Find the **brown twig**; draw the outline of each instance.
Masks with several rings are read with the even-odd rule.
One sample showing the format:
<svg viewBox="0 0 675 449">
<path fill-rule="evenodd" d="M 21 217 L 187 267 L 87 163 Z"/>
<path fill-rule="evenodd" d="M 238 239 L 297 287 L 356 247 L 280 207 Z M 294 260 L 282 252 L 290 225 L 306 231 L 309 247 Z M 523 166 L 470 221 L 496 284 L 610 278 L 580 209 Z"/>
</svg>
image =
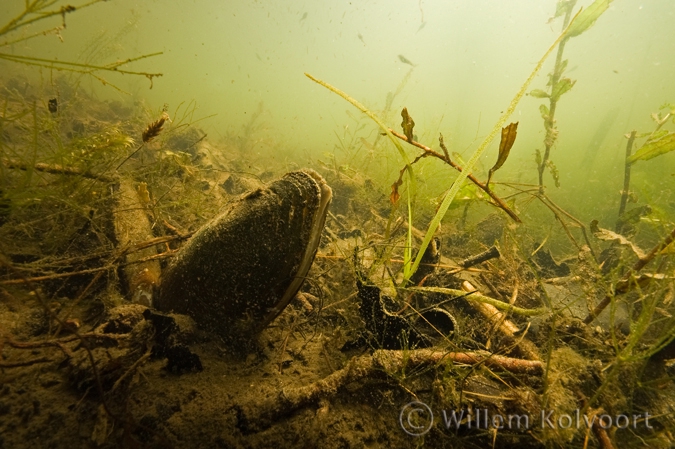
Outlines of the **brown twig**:
<svg viewBox="0 0 675 449">
<path fill-rule="evenodd" d="M 419 366 L 449 363 L 474 366 L 483 365 L 519 374 L 539 375 L 543 374 L 543 364 L 538 361 L 525 360 L 492 354 L 480 351 L 472 352 L 447 352 L 430 349 L 408 351 L 388 350 L 377 350 L 371 355 L 354 357 L 341 369 L 316 382 L 297 388 L 282 389 L 278 394 L 268 396 L 262 401 L 241 405 L 241 418 L 244 426 L 256 428 L 267 422 L 273 422 L 277 419 L 307 405 L 335 395 L 344 387 L 352 383 L 369 378 L 380 378 L 384 372 L 390 374 Z"/>
<path fill-rule="evenodd" d="M 616 449 L 605 429 L 601 427 L 597 420 L 593 419 L 591 428 L 597 439 L 601 449 Z M 594 418 L 604 411 L 603 410 L 599 410 L 594 417 Z"/>
<path fill-rule="evenodd" d="M 413 163 L 422 158 L 430 156 L 441 160 L 460 172 L 463 171 L 462 167 L 454 162 L 447 156 L 448 152 L 444 145 L 441 145 L 445 154 L 441 154 L 418 142 L 414 141 L 408 142 L 406 136 L 391 129 L 390 130 L 391 133 L 398 138 L 424 151 L 422 155 L 418 156 Z M 469 174 L 468 178 L 478 187 L 491 197 L 495 204 L 510 216 L 515 221 L 519 223 L 521 222 L 520 218 L 509 208 L 504 201 L 495 194 L 484 184 L 476 178 L 473 174 Z"/>
<path fill-rule="evenodd" d="M 9 169 L 17 169 L 25 171 L 31 169 L 52 174 L 56 174 L 73 175 L 104 182 L 113 183 L 118 180 L 114 177 L 92 173 L 88 171 L 82 171 L 75 168 L 67 167 L 57 164 L 36 163 L 32 165 L 27 164 L 21 161 L 10 159 L 3 159 L 2 164 Z"/>
<path fill-rule="evenodd" d="M 136 360 L 130 368 L 121 376 L 117 379 L 110 391 L 114 392 L 128 376 L 135 372 L 138 367 L 150 358 L 152 350 L 148 349 L 143 356 Z"/>
<path fill-rule="evenodd" d="M 596 256 L 589 239 L 586 231 L 586 227 L 583 223 L 568 212 L 563 209 L 551 200 L 547 195 L 543 194 L 543 198 L 545 199 L 547 204 L 551 206 L 563 214 L 575 223 L 581 230 L 585 241 L 588 246 L 592 256 L 597 260 Z"/>
<path fill-rule="evenodd" d="M 0 281 L 0 285 L 11 285 L 24 284 L 32 282 L 38 282 L 86 274 L 97 273 L 103 271 L 112 270 L 122 266 L 126 266 L 174 256 L 178 250 L 170 250 L 158 254 L 146 257 L 133 261 L 122 263 L 116 263 L 107 265 L 100 267 L 72 272 L 62 273 L 40 276 L 29 278 L 24 277 L 17 279 L 12 279 Z"/>
<path fill-rule="evenodd" d="M 594 259 L 598 261 L 587 234 L 585 225 L 579 220 L 568 212 L 563 209 L 554 202 L 545 194 L 540 193 L 537 189 L 521 189 L 513 186 L 515 184 L 509 184 L 510 187 L 520 192 L 517 194 L 528 194 L 542 202 L 545 206 L 549 208 L 563 228 L 563 229 L 570 240 L 580 251 L 582 248 L 571 233 L 561 214 L 565 216 L 572 221 L 575 225 L 581 229 L 585 241 Z"/>
<path fill-rule="evenodd" d="M 629 161 L 631 154 L 634 141 L 636 137 L 636 132 L 634 129 L 630 134 L 626 147 L 626 151 L 624 173 L 624 185 L 622 191 L 617 223 L 615 229 L 617 233 L 621 233 L 621 217 L 625 210 L 629 193 L 631 170 L 631 164 Z"/>
<path fill-rule="evenodd" d="M 464 268 L 468 268 L 482 263 L 488 260 L 501 257 L 499 249 L 494 245 L 487 250 L 469 257 L 459 262 L 460 267 Z"/>
<path fill-rule="evenodd" d="M 92 332 L 87 333 L 81 333 L 77 335 L 71 335 L 63 338 L 37 341 L 21 342 L 15 341 L 9 337 L 6 337 L 6 342 L 12 347 L 19 349 L 33 349 L 52 346 L 62 348 L 63 344 L 72 342 L 81 339 L 105 339 L 117 341 L 127 339 L 129 338 L 129 334 L 107 334 Z M 73 355 L 71 353 L 66 355 Z"/>
<path fill-rule="evenodd" d="M 47 262 L 43 259 L 29 264 L 16 264 L 15 267 L 23 271 L 35 267 L 39 268 L 47 266 L 53 266 L 61 268 L 67 265 L 74 265 L 79 263 L 83 263 L 110 255 L 117 250 L 106 250 L 86 255 L 68 258 L 57 259 Z M 151 246 L 178 240 L 183 240 L 192 236 L 193 232 L 188 232 L 182 235 L 157 237 L 132 244 L 125 248 L 121 252 L 123 256 L 131 253 L 136 252 Z M 117 255 L 112 259 L 116 260 L 121 256 Z"/>
<path fill-rule="evenodd" d="M 634 274 L 638 272 L 652 260 L 656 257 L 656 255 L 664 249 L 674 241 L 675 241 L 675 227 L 669 235 L 665 237 L 663 241 L 657 245 L 647 254 L 638 260 L 628 272 L 618 281 L 616 285 L 625 285 L 629 283 Z M 608 294 L 584 320 L 584 324 L 590 324 L 609 304 L 614 296 L 614 294 Z"/>
<path fill-rule="evenodd" d="M 49 357 L 40 357 L 38 358 L 30 359 L 25 361 L 19 362 L 4 362 L 0 361 L 0 368 L 12 368 L 19 367 L 28 366 L 39 363 L 44 363 L 52 361 Z"/>
</svg>

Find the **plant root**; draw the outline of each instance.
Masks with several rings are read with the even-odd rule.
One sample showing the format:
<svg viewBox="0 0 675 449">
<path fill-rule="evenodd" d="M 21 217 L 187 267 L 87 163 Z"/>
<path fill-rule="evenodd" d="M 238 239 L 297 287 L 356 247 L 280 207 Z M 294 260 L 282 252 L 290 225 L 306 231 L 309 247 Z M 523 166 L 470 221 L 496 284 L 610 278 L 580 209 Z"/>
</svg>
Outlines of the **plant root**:
<svg viewBox="0 0 675 449">
<path fill-rule="evenodd" d="M 240 426 L 246 431 L 257 431 L 260 426 L 277 420 L 305 406 L 337 395 L 340 389 L 354 382 L 381 377 L 382 373 L 392 373 L 420 366 L 447 363 L 466 365 L 475 367 L 480 365 L 503 370 L 516 374 L 534 375 L 538 376 L 543 374 L 544 366 L 541 362 L 507 357 L 482 351 L 468 352 L 449 352 L 431 349 L 421 349 L 412 351 L 392 350 L 377 350 L 371 355 L 352 358 L 345 367 L 314 383 L 301 387 L 282 390 L 276 395 L 268 397 L 265 401 L 239 405 Z"/>
</svg>

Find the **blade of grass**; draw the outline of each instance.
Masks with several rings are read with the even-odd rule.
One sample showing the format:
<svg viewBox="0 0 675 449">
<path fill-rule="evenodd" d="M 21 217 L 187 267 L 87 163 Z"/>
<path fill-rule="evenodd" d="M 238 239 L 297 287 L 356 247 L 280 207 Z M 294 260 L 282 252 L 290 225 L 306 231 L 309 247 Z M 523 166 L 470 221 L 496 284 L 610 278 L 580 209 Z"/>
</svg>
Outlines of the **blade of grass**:
<svg viewBox="0 0 675 449">
<path fill-rule="evenodd" d="M 412 166 L 398 139 L 389 131 L 389 127 L 384 124 L 381 119 L 359 102 L 344 92 L 324 81 L 318 79 L 307 73 L 304 73 L 308 78 L 342 97 L 373 120 L 387 136 L 397 149 L 402 159 L 406 166 L 406 170 L 409 183 L 408 190 L 408 224 L 406 249 L 404 253 L 404 279 L 407 281 L 412 274 L 410 271 L 412 255 L 412 196 L 410 192 L 412 189 L 412 193 L 416 192 L 416 185 Z"/>
<path fill-rule="evenodd" d="M 423 255 L 441 221 L 445 215 L 451 203 L 464 182 L 473 169 L 476 163 L 483 153 L 494 139 L 515 109 L 517 105 L 524 95 L 528 87 L 539 71 L 548 57 L 560 42 L 566 37 L 568 29 L 575 21 L 579 14 L 578 12 L 566 29 L 561 34 L 549 48 L 538 62 L 534 69 L 514 97 L 506 110 L 496 123 L 491 131 L 474 153 L 458 176 L 445 196 L 436 214 L 432 220 L 418 252 L 411 270 L 410 277 L 416 271 L 421 261 Z M 409 277 L 403 280 L 405 284 Z"/>
</svg>

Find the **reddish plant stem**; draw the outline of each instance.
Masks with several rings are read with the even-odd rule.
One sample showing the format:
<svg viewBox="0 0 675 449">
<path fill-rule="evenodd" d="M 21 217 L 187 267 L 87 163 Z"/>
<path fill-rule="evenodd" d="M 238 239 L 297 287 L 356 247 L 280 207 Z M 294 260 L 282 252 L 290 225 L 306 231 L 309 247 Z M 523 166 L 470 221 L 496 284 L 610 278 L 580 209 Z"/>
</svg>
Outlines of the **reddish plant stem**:
<svg viewBox="0 0 675 449">
<path fill-rule="evenodd" d="M 446 154 L 441 154 L 424 145 L 414 141 L 409 142 L 406 136 L 391 129 L 389 131 L 398 138 L 409 143 L 414 146 L 423 150 L 423 154 L 417 157 L 413 163 L 422 158 L 429 156 L 434 157 L 443 161 L 461 173 L 463 171 L 462 167 L 451 160 L 447 155 L 447 150 L 443 150 Z M 481 182 L 473 175 L 469 173 L 468 177 L 473 183 L 490 196 L 497 206 L 503 210 L 515 221 L 519 223 L 522 222 L 518 216 L 508 207 L 504 201 L 493 193 L 486 185 Z"/>
</svg>

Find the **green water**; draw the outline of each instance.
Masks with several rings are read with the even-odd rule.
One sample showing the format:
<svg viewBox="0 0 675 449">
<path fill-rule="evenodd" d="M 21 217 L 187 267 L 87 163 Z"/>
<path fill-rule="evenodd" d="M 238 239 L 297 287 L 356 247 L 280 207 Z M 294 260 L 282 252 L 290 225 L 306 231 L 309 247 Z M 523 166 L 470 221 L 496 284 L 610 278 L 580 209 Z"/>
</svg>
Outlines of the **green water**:
<svg viewBox="0 0 675 449">
<path fill-rule="evenodd" d="M 561 18 L 548 22 L 555 9 L 555 1 L 458 1 L 454 2 L 404 1 L 336 2 L 162 1 L 140 2 L 122 0 L 107 2 L 67 15 L 67 28 L 61 32 L 64 42 L 51 35 L 13 46 L 10 52 L 100 64 L 158 51 L 164 54 L 128 66 L 134 70 L 164 73 L 150 89 L 148 79 L 107 75 L 106 79 L 156 109 L 195 99 L 201 116 L 217 115 L 202 124 L 212 137 L 239 130 L 262 103 L 261 147 L 279 147 L 278 163 L 289 157 L 308 164 L 335 150 L 337 134 L 355 125 L 348 115 L 360 116 L 350 105 L 305 78 L 304 71 L 337 86 L 375 111 L 383 109 L 387 93 L 394 91 L 411 67 L 399 61 L 399 53 L 416 64 L 408 83 L 393 104 L 390 125 L 398 130 L 400 108 L 407 106 L 417 123 L 416 133 L 422 142 L 435 148 L 438 131 L 442 131 L 451 150 L 470 155 L 561 29 Z M 590 31 L 570 41 L 564 55 L 570 61 L 566 75 L 578 82 L 561 101 L 556 116 L 561 137 L 551 156 L 560 171 L 562 186 L 556 196 L 577 195 L 589 188 L 589 202 L 618 196 L 613 180 L 620 183 L 624 135 L 632 129 L 647 131 L 653 127 L 649 115 L 666 101 L 674 101 L 672 39 L 675 4 L 668 0 L 641 2 L 616 0 Z M 520 122 L 518 140 L 509 161 L 496 180 L 516 179 L 529 182 L 535 180 L 534 149 L 542 147 L 543 129 L 537 108 L 543 100 L 525 97 L 511 119 Z M 607 112 L 619 109 L 598 149 L 593 168 L 578 166 Z M 392 147 L 385 147 L 375 157 L 379 162 L 370 168 L 399 169 Z M 658 168 L 675 162 L 672 155 L 637 166 L 642 170 L 670 176 Z M 90 78 L 83 83 L 102 96 L 128 98 Z M 13 17 L 24 2 L 5 1 L 0 8 L 0 18 Z M 531 88 L 543 88 L 554 61 L 550 58 Z M 432 163 L 424 177 L 444 176 L 447 168 Z M 496 157 L 495 143 L 482 161 L 488 168 Z M 24 67 L 12 65 L 6 71 L 25 71 Z M 60 25 L 59 16 L 51 24 Z"/>
<path fill-rule="evenodd" d="M 420 142 L 438 151 L 438 134 L 442 133 L 451 154 L 455 152 L 468 160 L 562 28 L 562 18 L 552 19 L 557 2 L 523 1 L 503 3 L 484 1 L 440 2 L 417 1 L 375 2 L 250 2 L 246 1 L 140 2 L 121 0 L 101 3 L 67 14 L 65 30 L 1 48 L 7 53 L 100 65 L 154 53 L 163 53 L 123 66 L 127 70 L 163 74 L 150 81 L 142 76 L 100 73 L 110 86 L 93 77 L 65 73 L 66 79 L 102 99 L 111 99 L 143 106 L 151 121 L 166 103 L 171 115 L 192 101 L 197 107 L 193 118 L 213 142 L 246 139 L 248 162 L 253 172 L 288 170 L 303 166 L 341 168 L 345 174 L 372 178 L 384 196 L 404 164 L 391 143 L 378 137 L 379 128 L 351 105 L 303 76 L 306 72 L 339 88 L 382 117 L 387 125 L 400 132 L 400 110 L 406 106 L 416 122 L 415 134 Z M 632 129 L 644 134 L 656 128 L 650 115 L 666 102 L 674 102 L 672 40 L 675 5 L 669 0 L 641 2 L 615 0 L 590 30 L 568 41 L 563 57 L 569 62 L 563 75 L 577 82 L 559 101 L 555 117 L 559 134 L 550 158 L 559 172 L 560 185 L 557 189 L 548 169 L 543 180 L 549 196 L 584 223 L 596 218 L 610 228 L 616 217 L 623 182 L 625 137 Z M 549 100 L 524 96 L 508 121 L 519 121 L 517 141 L 506 164 L 492 179 L 496 182 L 537 184 L 536 149 L 542 151 L 545 131 L 538 107 Z M 662 220 L 675 214 L 672 186 L 675 181 L 675 152 L 633 165 L 631 189 L 640 204 L 648 203 Z M 438 160 L 425 159 L 416 165 L 417 188 L 413 200 L 419 228 L 424 228 L 457 173 Z M 3 62 L 5 74 L 22 74 L 60 95 L 53 82 L 62 72 Z M 496 159 L 498 137 L 480 159 L 473 172 L 483 181 Z M 528 90 L 545 88 L 556 58 L 553 52 Z M 14 37 L 59 26 L 63 20 L 58 16 L 21 29 Z M 550 218 L 549 212 L 519 201 L 520 211 L 533 221 Z M 7 1 L 0 8 L 0 18 L 17 16 L 24 3 Z M 496 187 L 500 196 L 515 194 L 514 189 Z M 420 152 L 405 144 L 409 160 Z M 577 3 L 575 11 L 591 1 Z"/>
</svg>

